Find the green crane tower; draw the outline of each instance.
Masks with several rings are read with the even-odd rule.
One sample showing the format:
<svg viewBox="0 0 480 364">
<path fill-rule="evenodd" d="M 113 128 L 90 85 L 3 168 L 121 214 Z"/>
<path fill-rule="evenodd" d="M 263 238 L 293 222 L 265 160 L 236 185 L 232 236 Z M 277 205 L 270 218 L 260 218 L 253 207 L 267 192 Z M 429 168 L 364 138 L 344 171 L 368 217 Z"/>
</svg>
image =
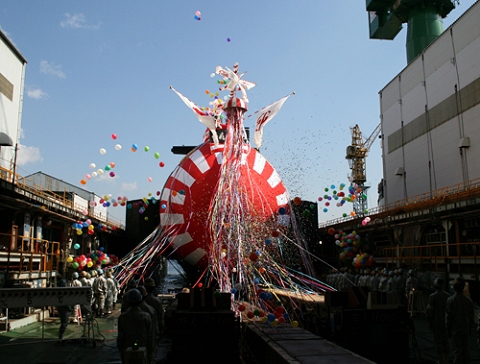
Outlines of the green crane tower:
<svg viewBox="0 0 480 364">
<path fill-rule="evenodd" d="M 366 9 L 369 13 L 369 27 L 371 39 L 384 39 L 393 40 L 402 28 L 402 23 L 407 23 L 407 38 L 406 42 L 407 60 L 408 64 L 412 61 L 433 41 L 442 33 L 444 29 L 442 20 L 455 8 L 455 4 L 459 4 L 459 0 L 366 0 Z"/>
</svg>

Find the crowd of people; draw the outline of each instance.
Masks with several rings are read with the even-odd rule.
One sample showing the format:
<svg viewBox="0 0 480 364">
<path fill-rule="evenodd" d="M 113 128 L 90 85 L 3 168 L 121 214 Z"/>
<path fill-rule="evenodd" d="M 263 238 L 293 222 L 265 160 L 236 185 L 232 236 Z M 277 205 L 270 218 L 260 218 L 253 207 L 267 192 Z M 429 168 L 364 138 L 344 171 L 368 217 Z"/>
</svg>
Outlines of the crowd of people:
<svg viewBox="0 0 480 364">
<path fill-rule="evenodd" d="M 162 337 L 164 326 L 164 312 L 161 299 L 153 293 L 156 287 L 155 281 L 151 278 L 146 278 L 143 285 L 139 285 L 134 281 L 129 282 L 127 289 L 124 294 L 121 309 L 121 313 L 118 319 L 118 327 L 117 346 L 123 363 L 128 362 L 128 351 L 140 347 L 145 348 L 145 359 L 148 364 L 156 362 L 158 345 Z"/>
<path fill-rule="evenodd" d="M 372 291 L 393 293 L 395 292 L 399 295 L 400 302 L 404 302 L 408 298 L 411 291 L 417 288 L 418 282 L 415 273 L 412 269 L 405 274 L 404 270 L 400 268 L 392 270 L 385 268 L 376 267 L 376 268 L 355 269 L 351 268 L 332 269 L 326 278 L 326 283 L 338 291 L 347 291 L 349 287 L 356 286 L 363 287 L 367 287 Z"/>
<path fill-rule="evenodd" d="M 123 363 L 128 362 L 129 350 L 145 352 L 145 363 L 156 363 L 157 349 L 164 330 L 164 311 L 161 299 L 153 293 L 156 288 L 156 284 L 153 278 L 146 278 L 142 285 L 133 280 L 126 286 L 121 305 L 121 312 L 118 318 L 118 325 L 117 346 Z M 64 277 L 58 277 L 57 287 L 92 287 L 91 311 L 78 305 L 73 306 L 56 306 L 60 320 L 59 339 L 62 340 L 70 319 L 73 315 L 72 322 L 77 322 L 88 315 L 96 317 L 104 317 L 112 313 L 116 306 L 120 289 L 119 283 L 110 271 L 105 272 L 101 269 L 88 272 L 82 271 L 80 275 L 75 271 L 69 284 Z"/>
<path fill-rule="evenodd" d="M 429 327 L 432 332 L 438 357 L 438 364 L 448 364 L 451 351 L 454 357 L 454 363 L 470 363 L 470 355 L 469 346 L 471 334 L 475 325 L 475 307 L 470 297 L 464 294 L 466 283 L 463 277 L 459 276 L 454 279 L 452 284 L 453 294 L 447 292 L 448 288 L 444 279 L 437 277 L 434 281 L 435 291 L 429 295 L 425 311 L 425 315 L 428 321 Z M 366 287 L 371 291 L 394 293 L 398 294 L 400 304 L 409 305 L 411 296 L 419 288 L 415 270 L 410 269 L 405 276 L 402 268 L 390 270 L 378 267 L 373 269 L 368 268 L 355 270 L 351 268 L 332 269 L 325 279 L 327 284 L 339 291 L 346 291 L 352 286 Z M 480 346 L 480 313 L 476 323 L 477 342 Z"/>
</svg>

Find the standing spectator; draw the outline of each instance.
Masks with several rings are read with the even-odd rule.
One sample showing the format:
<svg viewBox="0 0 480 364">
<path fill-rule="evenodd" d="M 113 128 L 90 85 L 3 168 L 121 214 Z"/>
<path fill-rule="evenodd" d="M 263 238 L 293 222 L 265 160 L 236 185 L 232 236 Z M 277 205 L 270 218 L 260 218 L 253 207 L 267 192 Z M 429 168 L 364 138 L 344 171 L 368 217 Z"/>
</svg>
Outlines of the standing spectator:
<svg viewBox="0 0 480 364">
<path fill-rule="evenodd" d="M 417 287 L 417 280 L 415 276 L 415 273 L 413 269 L 410 269 L 408 272 L 408 277 L 405 284 L 405 295 L 408 300 L 409 298 L 409 297 L 413 290 L 415 290 Z"/>
<path fill-rule="evenodd" d="M 137 284 L 137 282 L 133 279 L 131 279 L 127 284 L 127 285 L 124 292 L 123 297 L 127 297 L 126 296 L 131 289 L 136 288 Z M 130 304 L 128 301 L 128 299 L 122 299 L 121 311 L 122 313 L 126 311 L 130 306 Z"/>
<path fill-rule="evenodd" d="M 396 286 L 394 278 L 395 275 L 393 270 L 388 272 L 388 277 L 386 285 L 387 289 L 386 291 L 389 293 L 396 293 Z"/>
<path fill-rule="evenodd" d="M 74 317 L 72 321 L 75 323 L 78 323 L 82 316 L 81 313 L 79 304 L 75 304 L 73 309 L 74 311 Z M 83 285 L 82 284 L 79 279 L 79 274 L 76 272 L 75 271 L 72 275 L 72 282 L 71 286 L 74 287 L 80 287 Z"/>
<path fill-rule="evenodd" d="M 388 286 L 387 288 L 388 276 L 388 272 L 385 267 L 385 269 L 382 271 L 379 286 L 379 291 L 382 292 L 387 292 Z"/>
<path fill-rule="evenodd" d="M 146 348 L 146 353 L 145 362 L 153 357 L 153 353 L 155 348 L 154 326 L 150 314 L 142 310 L 139 305 L 142 301 L 142 295 L 138 289 L 132 287 L 124 297 L 129 303 L 129 308 L 118 317 L 118 326 L 117 347 L 120 353 L 122 363 L 128 363 L 127 352 L 128 348 L 137 346 Z"/>
<path fill-rule="evenodd" d="M 106 280 L 107 286 L 107 290 L 105 306 L 107 314 L 111 314 L 116 301 L 117 293 L 118 293 L 117 289 L 117 285 L 114 279 L 113 280 L 113 275 L 110 271 L 106 273 L 107 277 Z"/>
<path fill-rule="evenodd" d="M 80 283 L 81 281 L 82 286 L 86 287 L 87 286 L 91 286 L 91 283 L 89 279 L 88 278 L 88 273 L 86 271 L 82 271 L 81 274 Z"/>
<path fill-rule="evenodd" d="M 405 292 L 406 280 L 403 274 L 403 270 L 404 269 L 400 268 L 396 271 L 396 287 L 398 294 L 400 304 L 404 305 L 406 300 L 405 299 Z"/>
<path fill-rule="evenodd" d="M 144 285 L 148 295 L 143 298 L 148 304 L 154 308 L 157 314 L 158 328 L 158 341 L 160 341 L 163 330 L 164 324 L 164 311 L 162 301 L 160 298 L 153 294 L 156 287 L 155 281 L 151 278 L 146 278 Z"/>
<path fill-rule="evenodd" d="M 448 364 L 449 360 L 449 350 L 450 352 L 449 341 L 447 335 L 445 323 L 445 315 L 447 300 L 450 296 L 450 294 L 444 291 L 445 281 L 439 277 L 435 279 L 434 284 L 436 291 L 429 296 L 428 303 L 426 309 L 426 317 L 428 321 L 430 329 L 432 332 L 437 351 L 439 364 Z"/>
<path fill-rule="evenodd" d="M 68 325 L 70 312 L 71 312 L 72 308 L 71 306 L 57 306 L 56 308 L 60 319 L 59 338 L 59 340 L 63 340 L 64 336 L 64 334 Z M 57 287 L 67 287 L 67 281 L 59 275 L 57 278 Z"/>
<path fill-rule="evenodd" d="M 142 296 L 142 300 L 139 305 L 141 309 L 150 314 L 152 319 L 153 331 L 153 339 L 155 344 L 153 349 L 150 355 L 149 360 L 153 363 L 155 363 L 158 347 L 157 343 L 158 343 L 160 336 L 160 328 L 158 325 L 157 311 L 148 303 L 146 299 L 148 296 L 148 292 L 144 286 L 138 286 L 138 290 Z"/>
<path fill-rule="evenodd" d="M 371 287 L 372 291 L 379 291 L 379 284 L 380 280 L 379 278 L 379 274 L 377 270 L 373 270 L 371 273 L 372 276 L 371 281 Z"/>
<path fill-rule="evenodd" d="M 118 281 L 112 273 L 112 279 L 116 288 L 116 290 L 114 294 L 113 301 L 113 309 L 117 308 L 116 307 L 116 304 L 118 300 L 118 296 L 120 293 L 120 285 Z"/>
<path fill-rule="evenodd" d="M 453 283 L 454 295 L 448 298 L 446 305 L 446 309 L 445 322 L 448 336 L 451 340 L 451 344 L 453 349 L 454 359 L 454 363 L 470 363 L 469 340 L 474 323 L 474 305 L 470 298 L 464 295 L 463 291 L 465 287 L 465 280 L 461 277 L 456 277 Z"/>
<path fill-rule="evenodd" d="M 102 269 L 98 269 L 97 273 L 97 277 L 94 282 L 92 287 L 93 293 L 95 300 L 95 310 L 97 314 L 97 317 L 102 317 L 105 313 L 105 303 L 107 292 L 107 282 Z"/>
</svg>

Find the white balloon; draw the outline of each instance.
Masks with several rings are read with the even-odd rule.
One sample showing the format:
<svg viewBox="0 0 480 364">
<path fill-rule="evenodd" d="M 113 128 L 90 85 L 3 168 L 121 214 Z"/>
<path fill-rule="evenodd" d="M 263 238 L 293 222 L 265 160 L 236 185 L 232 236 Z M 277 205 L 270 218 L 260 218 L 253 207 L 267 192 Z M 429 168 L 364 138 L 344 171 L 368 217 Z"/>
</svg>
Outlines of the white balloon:
<svg viewBox="0 0 480 364">
<path fill-rule="evenodd" d="M 102 155 L 106 153 L 106 150 L 104 148 L 100 148 L 100 154 L 102 154 Z"/>
<path fill-rule="evenodd" d="M 92 177 L 96 177 L 97 176 L 97 172 L 92 172 L 91 175 Z"/>
<path fill-rule="evenodd" d="M 122 148 L 120 144 L 116 144 L 115 147 L 115 149 L 118 150 L 116 151 L 121 150 L 121 148 Z"/>
<path fill-rule="evenodd" d="M 95 163 L 92 163 L 88 166 L 92 169 L 96 168 L 96 167 Z"/>
<path fill-rule="evenodd" d="M 97 172 L 100 176 L 101 175 L 105 172 L 101 169 L 98 169 Z"/>
</svg>

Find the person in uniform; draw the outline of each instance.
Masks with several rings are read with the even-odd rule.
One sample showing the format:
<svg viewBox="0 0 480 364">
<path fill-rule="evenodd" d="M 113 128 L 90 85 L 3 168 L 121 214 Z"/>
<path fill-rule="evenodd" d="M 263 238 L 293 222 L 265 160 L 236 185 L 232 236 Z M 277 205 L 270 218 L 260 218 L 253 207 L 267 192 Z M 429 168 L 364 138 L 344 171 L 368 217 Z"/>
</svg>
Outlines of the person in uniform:
<svg viewBox="0 0 480 364">
<path fill-rule="evenodd" d="M 113 275 L 111 271 L 108 271 L 106 275 L 107 290 L 105 306 L 106 312 L 107 314 L 111 314 L 115 304 L 118 292 L 117 287 L 117 282 L 114 280 Z"/>
<path fill-rule="evenodd" d="M 56 309 L 58 313 L 58 315 L 60 319 L 59 336 L 59 340 L 63 340 L 64 339 L 64 335 L 69 322 L 69 316 L 72 309 L 72 307 L 68 305 L 64 305 L 60 306 L 56 306 Z M 57 278 L 57 287 L 67 287 L 67 281 L 63 277 L 59 276 Z"/>
<path fill-rule="evenodd" d="M 74 317 L 72 321 L 75 323 L 78 323 L 81 319 L 82 315 L 81 313 L 81 309 L 79 304 L 76 304 L 73 309 L 74 311 Z M 75 271 L 72 275 L 72 282 L 71 286 L 74 287 L 82 287 L 82 284 L 80 280 L 79 279 L 79 274 L 76 272 Z"/>
<path fill-rule="evenodd" d="M 147 278 L 144 283 L 144 286 L 148 294 L 144 299 L 148 304 L 154 308 L 157 314 L 158 330 L 158 341 L 160 341 L 164 327 L 164 311 L 162 301 L 160 298 L 153 294 L 156 287 L 155 281 L 151 278 Z"/>
<path fill-rule="evenodd" d="M 150 363 L 152 359 L 155 347 L 154 325 L 150 314 L 141 309 L 140 304 L 142 301 L 142 295 L 138 289 L 132 288 L 126 293 L 124 298 L 129 302 L 129 308 L 118 317 L 118 333 L 116 343 L 121 357 L 122 363 L 129 363 L 128 352 L 127 348 L 145 348 L 146 352 L 145 357 L 145 363 Z"/>
<path fill-rule="evenodd" d="M 434 342 L 436 346 L 439 364 L 448 364 L 450 347 L 445 325 L 445 313 L 447 300 L 450 296 L 450 294 L 444 291 L 445 281 L 439 277 L 434 280 L 435 292 L 430 295 L 428 301 L 425 313 L 429 324 L 429 327 L 433 334 Z"/>
<path fill-rule="evenodd" d="M 474 305 L 471 299 L 464 295 L 465 282 L 464 278 L 459 276 L 453 282 L 454 295 L 448 298 L 446 304 L 446 309 L 445 322 L 448 336 L 451 340 L 454 358 L 454 363 L 470 363 L 469 341 L 474 323 Z"/>
<path fill-rule="evenodd" d="M 105 312 L 105 304 L 107 292 L 107 282 L 102 269 L 98 269 L 97 273 L 97 277 L 94 281 L 92 287 L 93 293 L 95 300 L 95 310 L 98 318 L 104 316 Z"/>
</svg>

